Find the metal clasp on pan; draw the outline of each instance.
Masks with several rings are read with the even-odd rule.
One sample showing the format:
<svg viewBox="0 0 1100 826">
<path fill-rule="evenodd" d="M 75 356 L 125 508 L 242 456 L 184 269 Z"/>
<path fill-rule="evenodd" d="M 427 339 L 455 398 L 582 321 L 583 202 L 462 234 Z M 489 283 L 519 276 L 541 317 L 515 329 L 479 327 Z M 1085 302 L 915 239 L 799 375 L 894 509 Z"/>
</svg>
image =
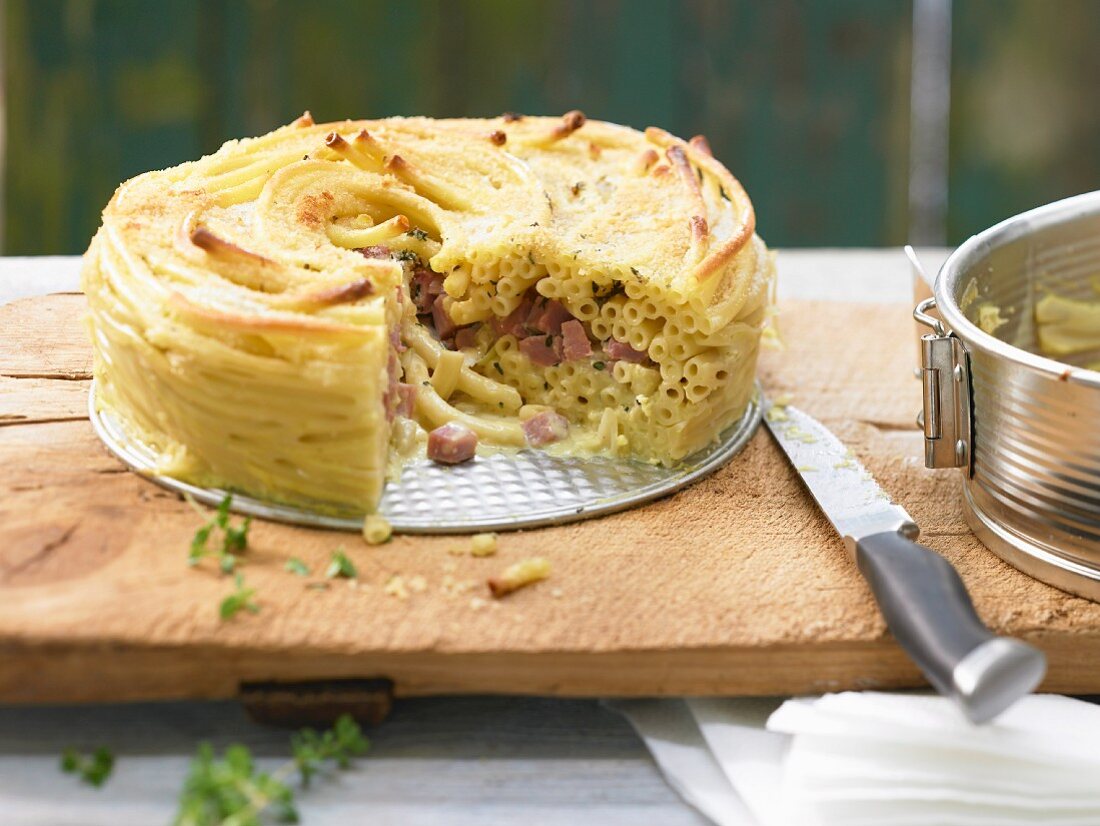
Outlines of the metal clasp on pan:
<svg viewBox="0 0 1100 826">
<path fill-rule="evenodd" d="M 928 468 L 971 467 L 971 420 L 969 356 L 961 340 L 946 330 L 942 320 L 928 314 L 935 306 L 935 298 L 930 298 L 919 303 L 914 311 L 914 318 L 920 323 L 931 328 L 934 332 L 921 337 L 921 375 L 923 387 L 923 412 L 919 420 L 923 426 L 925 447 L 925 463 Z"/>
</svg>

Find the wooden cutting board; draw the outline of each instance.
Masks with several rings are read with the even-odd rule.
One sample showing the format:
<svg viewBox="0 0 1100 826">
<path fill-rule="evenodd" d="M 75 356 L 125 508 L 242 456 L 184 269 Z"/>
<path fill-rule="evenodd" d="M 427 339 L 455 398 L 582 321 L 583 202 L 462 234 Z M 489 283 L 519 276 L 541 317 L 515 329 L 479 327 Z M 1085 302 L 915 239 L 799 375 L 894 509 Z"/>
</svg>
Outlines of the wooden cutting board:
<svg viewBox="0 0 1100 826">
<path fill-rule="evenodd" d="M 918 686 L 921 677 L 888 635 L 865 584 L 766 432 L 760 431 L 742 454 L 711 478 L 643 509 L 569 526 L 501 535 L 499 555 L 484 560 L 450 554 L 467 539 L 399 537 L 384 547 L 367 547 L 356 535 L 255 523 L 243 572 L 262 606 L 260 613 L 219 621 L 217 607 L 233 583 L 210 568 L 187 568 L 187 550 L 200 519 L 184 501 L 125 470 L 95 438 L 85 413 L 91 359 L 81 323 L 83 296 L 63 293 L 0 307 L 0 702 L 43 702 L 234 696 L 245 682 L 390 677 L 397 693 L 508 692 L 572 695 L 783 694 L 857 688 Z M 1028 638 L 1046 650 L 1051 664 L 1046 690 L 1100 693 L 1100 606 L 1039 584 L 999 561 L 973 538 L 961 518 L 957 472 L 924 470 L 915 418 L 921 396 L 912 372 L 917 351 L 908 306 L 804 303 L 784 305 L 779 319 L 787 349 L 766 354 L 761 374 L 769 393 L 783 393 L 831 426 L 923 528 L 925 541 L 956 564 L 986 622 L 999 631 Z M 552 578 L 499 601 L 489 600 L 485 581 L 511 562 L 537 553 L 552 560 Z M 282 567 L 293 554 L 318 571 L 341 544 L 359 567 L 359 579 L 315 590 Z M 409 593 L 405 598 L 385 593 L 385 582 L 400 575 Z"/>
</svg>

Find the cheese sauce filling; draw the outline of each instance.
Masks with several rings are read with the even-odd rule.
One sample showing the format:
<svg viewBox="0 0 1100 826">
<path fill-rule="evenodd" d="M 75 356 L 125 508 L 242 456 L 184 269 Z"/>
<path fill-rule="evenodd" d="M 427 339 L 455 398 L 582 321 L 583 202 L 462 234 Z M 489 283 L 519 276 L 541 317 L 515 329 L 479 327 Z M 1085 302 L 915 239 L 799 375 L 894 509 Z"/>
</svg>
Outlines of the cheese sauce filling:
<svg viewBox="0 0 1100 826">
<path fill-rule="evenodd" d="M 639 132 L 570 113 L 560 119 L 508 116 L 490 120 L 389 119 L 316 125 L 308 115 L 264 137 L 230 142 L 212 156 L 125 182 L 111 201 L 83 264 L 99 402 L 160 457 L 159 472 L 202 485 L 217 485 L 284 502 L 372 511 L 386 481 L 410 455 L 459 460 L 473 451 L 464 434 L 473 433 L 481 448 L 532 448 L 575 454 L 606 453 L 670 465 L 706 445 L 741 416 L 752 395 L 756 358 L 774 276 L 773 259 L 756 234 L 751 202 L 701 138 L 686 142 L 657 129 Z"/>
</svg>

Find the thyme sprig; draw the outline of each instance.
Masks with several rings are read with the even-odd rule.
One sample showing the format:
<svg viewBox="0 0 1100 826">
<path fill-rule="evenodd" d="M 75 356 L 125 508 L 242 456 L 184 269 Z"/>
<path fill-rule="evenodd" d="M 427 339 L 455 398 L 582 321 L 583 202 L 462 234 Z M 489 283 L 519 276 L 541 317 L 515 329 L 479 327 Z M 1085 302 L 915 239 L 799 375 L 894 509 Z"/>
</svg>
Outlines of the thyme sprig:
<svg viewBox="0 0 1100 826">
<path fill-rule="evenodd" d="M 233 573 L 239 562 L 239 554 L 246 549 L 252 517 L 248 516 L 234 526 L 229 515 L 233 496 L 228 493 L 220 502 L 213 516 L 204 524 L 196 530 L 191 543 L 188 558 L 188 565 L 195 566 L 208 556 L 217 557 L 219 569 L 224 573 Z M 211 535 L 220 532 L 221 540 L 220 547 L 210 548 Z M 206 515 L 190 496 L 185 498 L 202 516 Z"/>
<path fill-rule="evenodd" d="M 181 794 L 175 826 L 258 826 L 270 817 L 283 822 L 297 823 L 299 819 L 294 790 L 288 781 L 296 771 L 301 787 L 305 789 L 328 762 L 340 769 L 348 769 L 353 758 L 366 752 L 370 745 L 351 716 L 342 715 L 331 729 L 320 732 L 306 728 L 291 737 L 292 759 L 270 773 L 258 771 L 250 749 L 240 744 L 229 745 L 220 759 L 207 742 L 200 745 Z"/>
</svg>

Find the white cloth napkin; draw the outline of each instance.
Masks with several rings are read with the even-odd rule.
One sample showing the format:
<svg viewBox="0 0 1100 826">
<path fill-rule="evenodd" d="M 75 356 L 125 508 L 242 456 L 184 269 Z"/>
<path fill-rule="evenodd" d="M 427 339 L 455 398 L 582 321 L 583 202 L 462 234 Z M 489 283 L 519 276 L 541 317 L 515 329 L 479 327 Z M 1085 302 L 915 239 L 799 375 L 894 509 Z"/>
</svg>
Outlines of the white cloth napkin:
<svg viewBox="0 0 1100 826">
<path fill-rule="evenodd" d="M 973 726 L 944 698 L 924 695 L 852 692 L 797 700 L 713 699 L 626 701 L 611 704 L 630 718 L 672 786 L 719 826 L 1011 826 L 1040 823 L 1055 826 L 1100 826 L 1100 706 L 1056 695 L 1037 695 L 1023 699 L 989 726 Z"/>
</svg>

